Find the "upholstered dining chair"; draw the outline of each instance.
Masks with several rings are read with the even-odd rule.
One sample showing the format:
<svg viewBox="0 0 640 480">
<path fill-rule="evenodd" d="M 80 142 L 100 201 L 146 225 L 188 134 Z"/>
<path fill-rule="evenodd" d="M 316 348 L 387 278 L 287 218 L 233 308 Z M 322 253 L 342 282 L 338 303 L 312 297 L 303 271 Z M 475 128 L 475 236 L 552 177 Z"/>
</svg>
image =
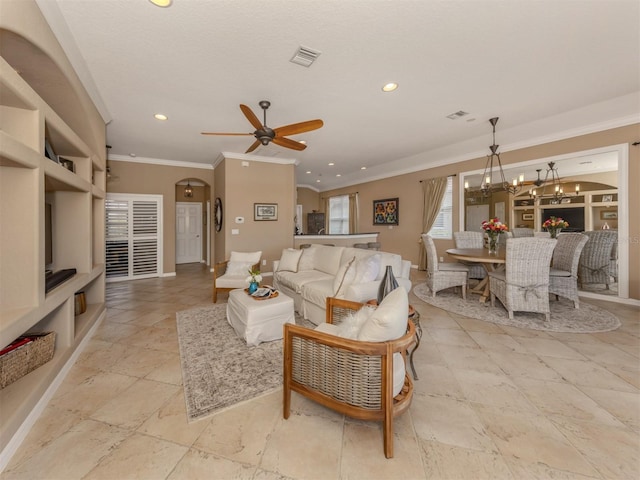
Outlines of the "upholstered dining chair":
<svg viewBox="0 0 640 480">
<path fill-rule="evenodd" d="M 617 241 L 617 231 L 613 230 L 600 230 L 596 231 L 585 231 L 583 235 L 587 235 L 589 239 L 583 249 L 580 259 L 578 269 L 578 281 L 581 287 L 587 284 L 604 284 L 608 290 L 611 282 L 610 268 L 611 258 L 614 245 Z"/>
<path fill-rule="evenodd" d="M 290 415 L 292 391 L 335 411 L 360 420 L 382 422 L 384 453 L 387 458 L 393 458 L 393 419 L 409 409 L 412 400 L 414 387 L 406 367 L 407 350 L 416 343 L 414 323 L 407 320 L 408 295 L 404 287 L 399 287 L 386 296 L 376 310 L 357 302 L 330 297 L 326 298 L 326 323 L 319 326 L 314 330 L 294 324 L 285 324 L 283 346 L 284 355 L 283 370 L 283 418 L 288 419 Z"/>
<path fill-rule="evenodd" d="M 549 274 L 552 255 L 557 240 L 532 237 L 534 238 L 511 238 L 506 241 L 506 269 L 502 272 L 489 272 L 491 299 L 491 306 L 495 307 L 495 299 L 498 298 L 508 312 L 509 319 L 513 319 L 514 312 L 521 311 L 544 313 L 546 321 L 550 321 L 549 292 Z"/>
<path fill-rule="evenodd" d="M 534 236 L 534 231 L 532 228 L 520 227 L 515 227 L 511 229 L 512 235 L 513 233 L 513 238 L 532 237 Z"/>
<path fill-rule="evenodd" d="M 482 232 L 474 231 L 460 231 L 453 233 L 455 245 L 455 248 L 459 249 L 468 248 L 484 248 L 484 235 Z M 482 279 L 486 277 L 486 269 L 480 264 L 463 261 L 458 261 L 461 263 L 469 267 L 469 278 L 478 279 Z"/>
<path fill-rule="evenodd" d="M 552 263 L 552 267 L 550 273 L 549 293 L 556 295 L 556 300 L 560 296 L 573 300 L 575 309 L 579 308 L 579 301 L 577 279 L 579 260 L 584 247 L 588 240 L 588 236 L 578 233 L 564 233 L 558 236 L 556 245 L 553 252 Z"/>
<path fill-rule="evenodd" d="M 437 292 L 444 289 L 460 286 L 462 289 L 462 298 L 466 300 L 466 294 L 468 283 L 469 267 L 460 263 L 454 262 L 439 262 L 435 245 L 431 236 L 427 234 L 422 234 L 423 243 L 426 250 L 427 262 L 427 285 L 430 289 L 433 297 L 435 297 Z"/>
<path fill-rule="evenodd" d="M 249 276 L 249 269 L 259 269 L 262 251 L 250 252 L 236 252 L 232 251 L 229 260 L 215 264 L 213 274 L 213 303 L 217 302 L 218 293 L 228 292 L 235 289 L 248 287 L 247 277 Z"/>
</svg>

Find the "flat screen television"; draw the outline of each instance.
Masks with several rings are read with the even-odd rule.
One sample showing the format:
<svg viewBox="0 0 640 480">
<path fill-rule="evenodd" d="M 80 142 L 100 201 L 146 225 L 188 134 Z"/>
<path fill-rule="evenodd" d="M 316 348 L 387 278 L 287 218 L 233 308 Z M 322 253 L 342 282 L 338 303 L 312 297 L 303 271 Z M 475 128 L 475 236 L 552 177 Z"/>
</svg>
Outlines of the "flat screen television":
<svg viewBox="0 0 640 480">
<path fill-rule="evenodd" d="M 574 208 L 545 208 L 542 213 L 542 219 L 543 223 L 547 219 L 552 216 L 558 217 L 563 219 L 569 223 L 569 227 L 561 231 L 567 232 L 583 232 L 585 229 L 584 207 L 576 207 Z"/>
</svg>

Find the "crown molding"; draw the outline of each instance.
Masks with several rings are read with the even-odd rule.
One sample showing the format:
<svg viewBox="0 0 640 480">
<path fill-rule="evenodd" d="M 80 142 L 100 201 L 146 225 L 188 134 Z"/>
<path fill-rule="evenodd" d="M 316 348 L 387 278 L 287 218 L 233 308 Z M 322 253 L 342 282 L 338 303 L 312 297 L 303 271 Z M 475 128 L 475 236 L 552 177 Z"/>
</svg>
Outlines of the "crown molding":
<svg viewBox="0 0 640 480">
<path fill-rule="evenodd" d="M 230 152 L 221 152 L 213 163 L 214 170 L 220 162 L 225 159 L 233 159 L 245 161 L 262 162 L 264 163 L 281 164 L 287 165 L 292 164 L 296 166 L 301 162 L 298 159 L 288 158 L 271 157 L 251 154 Z"/>
<path fill-rule="evenodd" d="M 142 157 L 133 157 L 122 155 L 113 155 L 109 154 L 107 160 L 110 161 L 118 161 L 134 163 L 152 164 L 157 165 L 188 168 L 194 168 L 212 170 L 213 166 L 210 164 L 206 164 L 195 162 L 189 162 L 173 160 L 161 159 Z"/>
</svg>

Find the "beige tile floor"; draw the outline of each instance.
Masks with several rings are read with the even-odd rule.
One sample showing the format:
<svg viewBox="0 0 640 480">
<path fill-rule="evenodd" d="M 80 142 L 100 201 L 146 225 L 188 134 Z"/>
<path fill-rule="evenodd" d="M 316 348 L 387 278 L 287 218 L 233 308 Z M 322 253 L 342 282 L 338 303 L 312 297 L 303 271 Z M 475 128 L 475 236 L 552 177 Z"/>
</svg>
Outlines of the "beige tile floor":
<svg viewBox="0 0 640 480">
<path fill-rule="evenodd" d="M 108 315 L 2 475 L 1 479 L 271 479 L 294 478 L 337 479 L 610 479 L 640 479 L 640 309 L 611 303 L 590 301 L 614 312 L 624 322 L 620 330 L 598 334 L 556 334 L 505 327 L 461 317 L 429 306 L 412 295 L 411 301 L 421 314 L 424 337 L 414 359 L 419 374 L 412 408 L 395 422 L 395 458 L 384 459 L 380 425 L 350 420 L 293 394 L 293 415 L 283 421 L 279 391 L 194 423 L 186 422 L 174 312 L 210 302 L 210 276 L 202 265 L 179 266 L 176 277 L 107 285 Z M 413 273 L 415 283 L 424 280 L 422 272 Z"/>
</svg>

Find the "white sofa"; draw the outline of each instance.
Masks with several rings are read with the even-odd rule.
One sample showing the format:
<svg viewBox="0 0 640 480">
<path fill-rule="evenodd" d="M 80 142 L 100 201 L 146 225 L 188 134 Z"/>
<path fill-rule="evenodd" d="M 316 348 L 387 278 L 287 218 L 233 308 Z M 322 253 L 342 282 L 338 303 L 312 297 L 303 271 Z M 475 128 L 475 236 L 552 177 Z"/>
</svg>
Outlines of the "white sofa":
<svg viewBox="0 0 640 480">
<path fill-rule="evenodd" d="M 306 319 L 317 325 L 325 322 L 326 297 L 333 297 L 362 302 L 377 298 L 378 289 L 388 264 L 392 267 L 393 273 L 399 285 L 410 291 L 411 287 L 410 274 L 411 263 L 397 254 L 349 247 L 316 245 L 312 245 L 308 248 L 299 250 L 285 249 L 280 260 L 274 262 L 273 271 L 274 287 L 294 299 L 294 309 Z"/>
</svg>

